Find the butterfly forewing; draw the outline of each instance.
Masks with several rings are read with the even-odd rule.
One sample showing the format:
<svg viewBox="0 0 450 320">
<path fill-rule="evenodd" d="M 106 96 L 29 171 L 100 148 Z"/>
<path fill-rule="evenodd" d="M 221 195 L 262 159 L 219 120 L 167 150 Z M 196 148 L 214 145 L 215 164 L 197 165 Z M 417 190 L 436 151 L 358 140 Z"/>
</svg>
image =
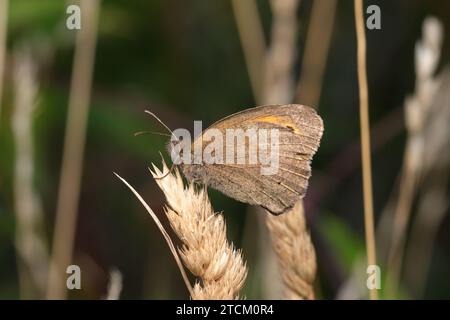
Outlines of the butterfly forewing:
<svg viewBox="0 0 450 320">
<path fill-rule="evenodd" d="M 296 104 L 280 105 L 263 106 L 245 110 L 227 117 L 215 123 L 203 132 L 201 138 L 208 137 L 208 130 L 219 130 L 226 137 L 228 129 L 241 130 L 247 132 L 263 130 L 269 131 L 275 129 L 277 133 L 277 148 L 273 149 L 274 139 L 258 140 L 258 146 L 251 145 L 256 141 L 249 138 L 242 140 L 235 140 L 229 144 L 225 138 L 222 150 L 224 158 L 228 152 L 233 154 L 233 162 L 225 161 L 221 163 L 203 163 L 199 165 L 183 165 L 182 168 L 187 178 L 195 179 L 239 201 L 264 207 L 273 214 L 281 214 L 293 207 L 295 203 L 305 195 L 311 173 L 310 162 L 318 148 L 323 131 L 323 125 L 322 120 L 312 108 Z M 262 163 L 258 155 L 263 151 L 267 153 L 271 151 L 277 158 L 277 171 L 272 174 L 262 174 L 261 168 L 268 163 Z M 237 151 L 240 146 L 245 151 L 239 155 Z M 201 139 L 197 138 L 194 144 L 201 143 Z M 256 163 L 250 161 L 250 159 L 257 159 Z M 205 148 L 204 140 L 202 147 Z"/>
</svg>

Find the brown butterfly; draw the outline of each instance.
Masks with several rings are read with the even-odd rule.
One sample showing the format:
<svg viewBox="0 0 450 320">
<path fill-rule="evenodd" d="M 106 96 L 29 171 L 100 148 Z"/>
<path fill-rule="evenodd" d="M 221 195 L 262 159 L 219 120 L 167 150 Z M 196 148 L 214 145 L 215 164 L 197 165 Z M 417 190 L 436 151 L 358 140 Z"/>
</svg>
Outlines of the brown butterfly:
<svg viewBox="0 0 450 320">
<path fill-rule="evenodd" d="M 278 215 L 287 211 L 303 198 L 306 192 L 311 171 L 310 163 L 319 146 L 323 131 L 323 121 L 313 108 L 297 104 L 273 105 L 263 106 L 247 109 L 224 118 L 215 123 L 201 133 L 190 145 L 191 159 L 198 159 L 195 163 L 180 160 L 178 164 L 187 179 L 217 189 L 226 195 L 239 201 L 253 205 L 259 205 L 273 214 Z M 203 141 L 211 141 L 211 133 L 222 133 L 224 137 L 232 130 L 240 130 L 240 132 L 259 132 L 270 130 L 277 133 L 277 146 L 269 139 L 258 140 L 258 148 L 251 148 L 251 136 L 236 142 L 235 149 L 230 149 L 230 144 L 228 140 L 215 151 L 221 151 L 223 156 L 231 151 L 237 153 L 238 147 L 243 153 L 239 156 L 232 154 L 234 162 L 224 161 L 212 161 L 199 160 L 194 150 L 199 147 L 201 152 L 205 152 L 208 144 Z M 257 152 L 270 150 L 277 158 L 277 171 L 273 174 L 262 174 L 263 165 L 260 161 L 249 163 L 248 159 L 258 159 Z M 179 147 L 180 142 L 177 137 L 169 143 L 169 151 L 173 152 L 175 147 Z M 237 161 L 245 157 L 246 161 Z"/>
</svg>

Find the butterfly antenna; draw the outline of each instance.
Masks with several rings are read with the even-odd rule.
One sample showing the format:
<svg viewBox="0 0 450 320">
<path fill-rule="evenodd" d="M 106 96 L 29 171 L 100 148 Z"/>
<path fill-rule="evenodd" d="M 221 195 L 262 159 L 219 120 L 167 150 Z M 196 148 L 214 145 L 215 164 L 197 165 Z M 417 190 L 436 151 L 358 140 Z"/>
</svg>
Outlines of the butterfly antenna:
<svg viewBox="0 0 450 320">
<path fill-rule="evenodd" d="M 169 133 L 170 131 L 171 136 L 176 137 L 174 138 L 178 140 L 176 136 L 174 134 L 172 130 L 159 118 L 153 113 L 151 111 L 147 110 L 145 110 L 145 114 L 146 113 L 150 115 L 156 119 L 161 125 L 168 130 Z"/>
<path fill-rule="evenodd" d="M 173 135 L 169 134 L 163 133 L 151 131 L 141 131 L 134 133 L 134 136 L 137 136 L 145 134 L 154 134 L 158 135 L 171 137 Z"/>
</svg>

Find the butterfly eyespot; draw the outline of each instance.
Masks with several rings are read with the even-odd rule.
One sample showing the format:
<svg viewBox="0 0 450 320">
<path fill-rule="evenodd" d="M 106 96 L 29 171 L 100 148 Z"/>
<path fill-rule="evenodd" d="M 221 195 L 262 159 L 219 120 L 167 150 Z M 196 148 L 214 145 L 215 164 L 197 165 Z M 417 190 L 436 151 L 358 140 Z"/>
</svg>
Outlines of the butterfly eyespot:
<svg viewBox="0 0 450 320">
<path fill-rule="evenodd" d="M 289 125 L 286 126 L 289 131 L 294 132 L 295 132 L 295 128 Z"/>
</svg>

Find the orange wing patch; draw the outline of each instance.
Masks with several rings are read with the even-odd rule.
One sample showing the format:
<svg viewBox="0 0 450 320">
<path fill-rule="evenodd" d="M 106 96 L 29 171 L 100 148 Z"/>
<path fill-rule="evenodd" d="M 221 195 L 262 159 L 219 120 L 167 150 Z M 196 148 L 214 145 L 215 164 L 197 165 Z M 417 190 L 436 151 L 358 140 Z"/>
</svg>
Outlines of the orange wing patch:
<svg viewBox="0 0 450 320">
<path fill-rule="evenodd" d="M 264 116 L 260 117 L 253 119 L 258 122 L 262 122 L 271 123 L 279 125 L 284 126 L 291 129 L 295 133 L 300 134 L 300 131 L 296 124 L 291 121 L 288 117 L 282 116 Z"/>
</svg>

